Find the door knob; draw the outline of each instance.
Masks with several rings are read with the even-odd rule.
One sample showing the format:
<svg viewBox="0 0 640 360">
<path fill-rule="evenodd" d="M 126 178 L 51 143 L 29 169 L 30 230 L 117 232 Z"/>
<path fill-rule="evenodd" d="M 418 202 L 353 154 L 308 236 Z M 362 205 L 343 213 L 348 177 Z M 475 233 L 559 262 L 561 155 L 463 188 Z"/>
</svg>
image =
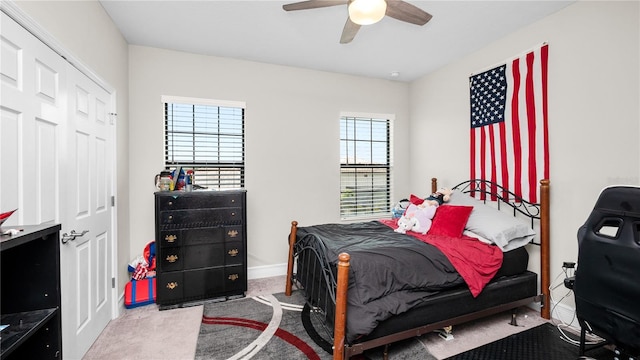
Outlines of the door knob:
<svg viewBox="0 0 640 360">
<path fill-rule="evenodd" d="M 65 244 L 70 241 L 72 241 L 76 239 L 76 237 L 81 237 L 85 235 L 85 234 L 89 232 L 89 230 L 84 230 L 80 233 L 78 233 L 74 230 L 70 230 L 72 231 L 68 234 L 63 232 L 61 241 L 64 245 Z"/>
</svg>

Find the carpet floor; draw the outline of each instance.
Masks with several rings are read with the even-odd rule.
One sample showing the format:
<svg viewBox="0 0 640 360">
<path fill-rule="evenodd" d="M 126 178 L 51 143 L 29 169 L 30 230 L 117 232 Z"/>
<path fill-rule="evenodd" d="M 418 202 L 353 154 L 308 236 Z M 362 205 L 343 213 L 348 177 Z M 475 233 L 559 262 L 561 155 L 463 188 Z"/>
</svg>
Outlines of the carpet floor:
<svg viewBox="0 0 640 360">
<path fill-rule="evenodd" d="M 531 329 L 521 332 L 448 358 L 446 360 L 511 360 L 515 359 L 522 360 L 562 360 L 579 359 L 578 347 L 570 343 L 563 339 L 556 326 L 549 323 L 545 323 Z M 601 360 L 610 360 L 614 359 L 614 353 L 610 350 L 604 347 L 588 351 L 585 355 L 592 359 Z"/>
<path fill-rule="evenodd" d="M 197 342 L 195 359 L 235 359 L 250 358 L 258 360 L 275 359 L 331 359 L 331 355 L 310 338 L 302 323 L 301 316 L 304 300 L 299 291 L 295 291 L 290 298 L 282 293 L 215 303 L 205 303 L 202 322 Z M 390 358 L 436 360 L 417 338 L 395 344 L 389 348 Z M 368 350 L 358 358 L 375 360 L 382 359 L 382 348 Z"/>
</svg>

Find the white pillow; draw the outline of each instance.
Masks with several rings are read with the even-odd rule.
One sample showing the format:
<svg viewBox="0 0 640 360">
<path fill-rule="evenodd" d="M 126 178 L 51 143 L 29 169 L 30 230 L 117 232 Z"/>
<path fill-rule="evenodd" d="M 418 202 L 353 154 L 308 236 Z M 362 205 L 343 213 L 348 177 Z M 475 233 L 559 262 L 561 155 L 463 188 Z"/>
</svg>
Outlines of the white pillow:
<svg viewBox="0 0 640 360">
<path fill-rule="evenodd" d="M 495 243 L 492 242 L 492 241 L 485 238 L 469 230 L 464 230 L 463 233 L 463 235 L 474 238 L 478 239 L 479 241 L 490 245 Z"/>
<path fill-rule="evenodd" d="M 450 197 L 448 204 L 455 205 L 460 205 L 473 206 L 473 210 L 466 224 L 465 229 L 474 233 L 494 243 L 501 248 L 503 252 L 508 251 L 527 244 L 535 237 L 535 233 L 531 227 L 514 217 L 497 209 L 485 204 L 481 201 L 471 197 L 467 194 L 454 190 Z"/>
</svg>

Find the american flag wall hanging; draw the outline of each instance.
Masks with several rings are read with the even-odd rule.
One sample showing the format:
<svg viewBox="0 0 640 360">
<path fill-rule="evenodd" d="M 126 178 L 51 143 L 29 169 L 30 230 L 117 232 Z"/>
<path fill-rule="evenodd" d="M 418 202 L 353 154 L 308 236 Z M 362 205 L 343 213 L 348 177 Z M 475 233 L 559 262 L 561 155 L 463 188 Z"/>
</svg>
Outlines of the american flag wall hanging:
<svg viewBox="0 0 640 360">
<path fill-rule="evenodd" d="M 477 74 L 470 75 L 470 179 L 489 180 L 532 202 L 539 202 L 538 186 L 540 179 L 549 179 L 548 113 L 547 98 L 548 44 L 545 43 L 524 55 Z M 484 193 L 478 192 L 475 196 L 484 199 Z M 508 198 L 506 192 L 503 197 Z"/>
</svg>

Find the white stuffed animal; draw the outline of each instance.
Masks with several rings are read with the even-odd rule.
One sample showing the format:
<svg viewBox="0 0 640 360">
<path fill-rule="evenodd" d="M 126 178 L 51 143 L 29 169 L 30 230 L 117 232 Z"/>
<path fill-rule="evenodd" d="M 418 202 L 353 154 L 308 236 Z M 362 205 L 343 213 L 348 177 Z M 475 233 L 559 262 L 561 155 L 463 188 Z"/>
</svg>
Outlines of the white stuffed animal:
<svg viewBox="0 0 640 360">
<path fill-rule="evenodd" d="M 398 221 L 398 228 L 393 231 L 404 234 L 408 231 L 411 231 L 422 234 L 426 234 L 431 226 L 433 217 L 434 217 L 437 207 L 436 205 L 418 206 L 410 204 L 405 213 Z"/>
<path fill-rule="evenodd" d="M 414 226 L 416 222 L 416 218 L 409 218 L 403 215 L 398 219 L 397 223 L 398 227 L 394 231 L 405 235 L 406 231 L 411 230 Z"/>
</svg>

